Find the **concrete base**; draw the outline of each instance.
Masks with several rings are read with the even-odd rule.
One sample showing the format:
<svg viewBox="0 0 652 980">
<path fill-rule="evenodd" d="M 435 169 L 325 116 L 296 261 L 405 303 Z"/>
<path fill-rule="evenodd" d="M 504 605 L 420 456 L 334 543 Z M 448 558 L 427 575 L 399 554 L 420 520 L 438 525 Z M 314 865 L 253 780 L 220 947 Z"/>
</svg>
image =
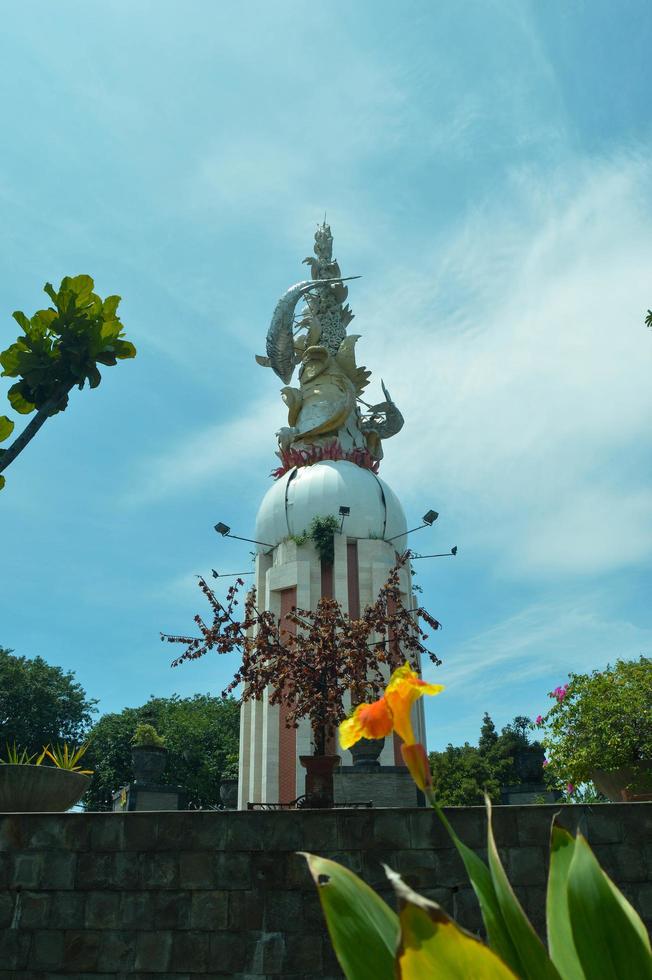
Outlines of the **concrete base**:
<svg viewBox="0 0 652 980">
<path fill-rule="evenodd" d="M 135 781 L 113 793 L 113 804 L 112 808 L 114 812 L 133 811 L 164 811 L 184 809 L 184 795 L 182 789 L 176 786 L 147 784 Z"/>
<path fill-rule="evenodd" d="M 334 774 L 334 784 L 335 806 L 353 803 L 371 802 L 373 807 L 406 807 L 423 806 L 425 802 L 423 796 L 416 787 L 407 769 L 401 766 L 385 766 L 370 768 L 347 766 L 341 766 Z"/>
</svg>

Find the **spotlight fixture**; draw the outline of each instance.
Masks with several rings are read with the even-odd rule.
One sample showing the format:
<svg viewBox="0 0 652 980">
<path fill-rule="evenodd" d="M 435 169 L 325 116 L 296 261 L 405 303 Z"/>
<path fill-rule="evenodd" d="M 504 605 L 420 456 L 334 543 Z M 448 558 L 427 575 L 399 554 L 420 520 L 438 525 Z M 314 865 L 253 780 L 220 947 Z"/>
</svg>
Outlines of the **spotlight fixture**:
<svg viewBox="0 0 652 980">
<path fill-rule="evenodd" d="M 411 561 L 414 560 L 431 558 L 440 557 L 452 557 L 456 556 L 458 551 L 458 547 L 454 546 L 449 552 L 429 555 L 412 555 L 410 559 Z"/>
<path fill-rule="evenodd" d="M 390 542 L 399 537 L 402 537 L 421 529 L 427 526 L 431 526 L 437 520 L 439 515 L 436 511 L 431 509 L 427 511 L 425 515 L 422 518 L 423 523 L 417 527 L 400 534 L 395 535 L 388 539 L 383 539 L 387 542 Z"/>
<path fill-rule="evenodd" d="M 346 517 L 350 515 L 350 507 L 342 505 L 339 508 L 339 514 L 341 518 L 340 529 L 340 534 L 342 533 L 344 521 Z"/>
<path fill-rule="evenodd" d="M 227 525 L 219 521 L 214 527 L 215 531 L 224 537 L 227 537 L 248 542 L 253 543 L 272 549 L 274 546 L 268 543 L 259 541 L 236 535 L 231 533 L 231 528 Z"/>
<path fill-rule="evenodd" d="M 238 577 L 246 575 L 252 575 L 255 573 L 252 570 L 235 573 L 220 573 L 213 569 L 212 570 L 212 576 L 217 579 L 217 578 L 234 577 Z"/>
</svg>

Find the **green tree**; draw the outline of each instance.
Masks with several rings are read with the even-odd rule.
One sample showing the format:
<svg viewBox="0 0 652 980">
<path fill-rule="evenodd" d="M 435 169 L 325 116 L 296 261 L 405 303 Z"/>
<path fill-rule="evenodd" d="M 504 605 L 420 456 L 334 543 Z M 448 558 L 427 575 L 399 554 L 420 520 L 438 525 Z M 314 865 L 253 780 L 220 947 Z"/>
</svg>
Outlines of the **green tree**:
<svg viewBox="0 0 652 980">
<path fill-rule="evenodd" d="M 483 721 L 480 732 L 479 747 L 480 751 L 487 752 L 495 746 L 498 740 L 498 736 L 495 725 L 488 712 L 484 712 Z"/>
<path fill-rule="evenodd" d="M 504 727 L 499 735 L 489 714 L 484 712 L 478 747 L 466 743 L 462 746 L 448 745 L 444 751 L 429 753 L 437 800 L 444 805 L 475 805 L 484 803 L 484 792 L 488 793 L 492 800 L 499 801 L 502 787 L 530 779 L 539 772 L 543 783 L 543 751 L 539 742 L 530 742 L 529 733 L 533 726 L 529 718 L 520 715 Z"/>
<path fill-rule="evenodd" d="M 0 353 L 2 376 L 19 379 L 9 388 L 7 396 L 13 410 L 22 415 L 36 414 L 7 448 L 0 450 L 0 490 L 6 479 L 1 474 L 25 448 L 48 418 L 66 409 L 72 387 L 83 388 L 87 381 L 91 389 L 100 385 L 101 377 L 98 365 L 114 366 L 119 359 L 133 358 L 136 354 L 135 346 L 124 338 L 122 324 L 117 314 L 120 296 L 109 296 L 104 300 L 93 292 L 94 280 L 89 276 L 64 277 L 58 291 L 49 282 L 43 287 L 55 306 L 36 312 L 30 319 L 21 311 L 14 312 L 13 316 L 23 332 L 8 348 Z M 13 433 L 15 424 L 9 417 L 0 415 L 0 443 Z"/>
<path fill-rule="evenodd" d="M 72 672 L 64 672 L 60 667 L 52 666 L 40 657 L 29 659 L 23 656 L 16 656 L 9 650 L 0 648 L 0 752 L 4 752 L 6 744 L 16 744 L 32 753 L 39 752 L 45 744 L 65 741 L 79 745 L 84 742 L 92 723 L 92 714 L 96 712 L 97 700 L 89 699 Z"/>
<path fill-rule="evenodd" d="M 150 723 L 165 740 L 168 758 L 164 781 L 182 786 L 190 804 L 197 807 L 214 805 L 219 802 L 220 779 L 238 753 L 240 705 L 235 699 L 198 694 L 190 697 L 151 698 L 145 705 L 102 716 L 92 730 L 90 747 L 87 756 L 89 767 L 95 770 L 90 787 L 83 801 L 86 808 L 92 810 L 111 809 L 112 792 L 132 780 L 131 741 L 138 723 Z"/>
</svg>

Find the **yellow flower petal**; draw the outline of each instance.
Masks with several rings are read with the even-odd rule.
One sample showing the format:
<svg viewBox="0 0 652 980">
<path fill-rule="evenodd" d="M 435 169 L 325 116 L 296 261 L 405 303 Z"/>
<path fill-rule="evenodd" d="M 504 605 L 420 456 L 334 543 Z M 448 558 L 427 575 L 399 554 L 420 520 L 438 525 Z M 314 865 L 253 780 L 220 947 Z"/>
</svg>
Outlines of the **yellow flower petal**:
<svg viewBox="0 0 652 980">
<path fill-rule="evenodd" d="M 339 736 L 340 744 L 343 749 L 348 749 L 362 738 L 376 739 L 385 737 L 392 732 L 392 717 L 386 699 L 383 697 L 370 704 L 361 704 L 355 709 L 354 714 L 339 725 Z"/>
<path fill-rule="evenodd" d="M 424 746 L 420 743 L 413 744 L 402 744 L 401 749 L 402 757 L 414 781 L 419 789 L 423 791 L 432 786 L 432 777 L 428 758 Z"/>
<path fill-rule="evenodd" d="M 443 685 L 429 684 L 421 680 L 408 663 L 394 671 L 384 694 L 394 721 L 393 728 L 405 744 L 415 744 L 415 739 L 411 721 L 411 707 L 419 698 L 426 694 L 435 695 L 444 690 Z"/>
</svg>

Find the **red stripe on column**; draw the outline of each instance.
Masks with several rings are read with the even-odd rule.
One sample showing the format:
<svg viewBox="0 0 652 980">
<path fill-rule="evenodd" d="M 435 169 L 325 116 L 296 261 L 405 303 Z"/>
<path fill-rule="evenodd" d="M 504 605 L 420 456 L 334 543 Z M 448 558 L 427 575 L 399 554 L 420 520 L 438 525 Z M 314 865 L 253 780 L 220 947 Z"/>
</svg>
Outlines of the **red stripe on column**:
<svg viewBox="0 0 652 980">
<path fill-rule="evenodd" d="M 357 541 L 347 543 L 347 575 L 349 616 L 354 619 L 358 619 L 360 615 L 359 571 L 358 566 L 358 552 Z"/>
<path fill-rule="evenodd" d="M 278 802 L 288 803 L 297 798 L 296 778 L 297 734 L 296 729 L 286 727 L 287 714 L 288 710 L 285 702 L 281 702 L 279 716 L 279 789 Z M 296 606 L 296 586 L 281 591 L 281 619 L 283 631 L 292 634 L 296 633 L 296 623 L 286 622 L 284 617 Z M 276 802 L 270 799 L 266 802 Z"/>
</svg>

